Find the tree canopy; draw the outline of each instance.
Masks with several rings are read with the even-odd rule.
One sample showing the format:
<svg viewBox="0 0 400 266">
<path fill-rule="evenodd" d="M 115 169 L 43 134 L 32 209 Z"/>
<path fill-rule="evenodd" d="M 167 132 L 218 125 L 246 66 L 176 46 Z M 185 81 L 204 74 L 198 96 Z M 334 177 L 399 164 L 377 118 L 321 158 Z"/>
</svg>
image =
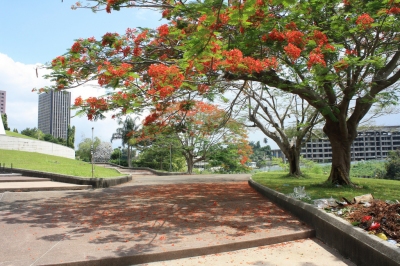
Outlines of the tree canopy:
<svg viewBox="0 0 400 266">
<path fill-rule="evenodd" d="M 90 38 L 76 40 L 66 55 L 55 58 L 48 67 L 53 71 L 48 77 L 55 81 L 57 90 L 72 88 L 96 79 L 98 85 L 115 90 L 104 97 L 77 98 L 74 104 L 87 113 L 89 119 L 102 118 L 102 113 L 109 110 L 117 111 L 116 116 L 150 107 L 161 109 L 169 106 L 178 98 L 188 94 L 213 99 L 229 89 L 231 83 L 254 81 L 297 95 L 319 111 L 325 120 L 324 131 L 332 143 L 332 168 L 328 182 L 352 185 L 349 178 L 350 164 L 350 146 L 357 135 L 357 125 L 374 104 L 386 105 L 397 103 L 396 91 L 400 73 L 399 26 L 400 0 L 324 0 L 320 1 L 306 0 L 263 0 L 231 1 L 215 0 L 193 1 L 156 1 L 98 0 L 89 2 L 94 10 L 116 11 L 123 7 L 149 7 L 158 8 L 169 22 L 156 29 L 127 29 L 126 34 L 107 33 L 100 39 Z"/>
</svg>

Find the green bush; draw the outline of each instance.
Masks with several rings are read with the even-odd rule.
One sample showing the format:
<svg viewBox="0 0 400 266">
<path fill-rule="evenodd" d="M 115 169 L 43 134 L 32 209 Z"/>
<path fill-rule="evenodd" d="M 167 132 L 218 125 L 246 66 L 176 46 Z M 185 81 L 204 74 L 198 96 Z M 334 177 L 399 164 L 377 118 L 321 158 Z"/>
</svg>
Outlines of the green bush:
<svg viewBox="0 0 400 266">
<path fill-rule="evenodd" d="M 386 172 L 385 179 L 389 179 L 400 180 L 400 150 L 396 150 L 394 151 L 390 151 L 388 156 L 388 160 L 386 164 L 385 163 Z"/>
<path fill-rule="evenodd" d="M 362 162 L 358 162 L 351 165 L 350 176 L 353 177 L 365 177 L 380 178 L 384 178 L 386 172 L 385 170 L 385 166 L 384 162 L 374 161 L 360 161 Z"/>
</svg>

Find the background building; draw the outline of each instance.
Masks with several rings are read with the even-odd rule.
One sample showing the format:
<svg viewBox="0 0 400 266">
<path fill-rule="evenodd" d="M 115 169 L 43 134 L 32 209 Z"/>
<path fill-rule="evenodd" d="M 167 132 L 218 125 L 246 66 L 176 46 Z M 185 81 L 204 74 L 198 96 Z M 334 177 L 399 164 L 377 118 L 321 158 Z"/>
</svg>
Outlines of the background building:
<svg viewBox="0 0 400 266">
<path fill-rule="evenodd" d="M 48 134 L 65 139 L 67 139 L 67 133 L 70 122 L 71 93 L 63 91 L 49 91 L 48 93 L 44 93 L 39 95 L 38 108 L 38 127 L 43 133 Z"/>
<path fill-rule="evenodd" d="M 5 114 L 6 112 L 6 91 L 4 91 L 0 90 L 0 112 L 1 114 Z"/>
<path fill-rule="evenodd" d="M 386 159 L 389 151 L 393 150 L 400 149 L 400 126 L 386 126 L 384 127 L 376 127 L 372 129 L 364 130 L 359 130 L 357 138 L 354 141 L 351 147 L 351 161 Z M 332 158 L 332 149 L 329 140 L 325 139 L 314 139 L 305 143 L 301 151 L 301 154 L 304 158 L 318 162 L 331 162 Z"/>
</svg>

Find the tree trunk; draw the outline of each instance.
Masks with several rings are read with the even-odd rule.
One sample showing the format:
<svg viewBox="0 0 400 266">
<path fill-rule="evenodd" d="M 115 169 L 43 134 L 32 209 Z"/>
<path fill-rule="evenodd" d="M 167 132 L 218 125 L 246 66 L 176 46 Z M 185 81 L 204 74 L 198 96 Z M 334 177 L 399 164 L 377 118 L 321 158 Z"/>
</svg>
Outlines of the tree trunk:
<svg viewBox="0 0 400 266">
<path fill-rule="evenodd" d="M 332 162 L 330 175 L 327 181 L 332 184 L 343 185 L 347 185 L 354 186 L 350 180 L 351 153 L 351 145 L 356 135 L 354 130 L 350 131 L 354 134 L 347 133 L 348 134 L 343 134 L 336 123 L 332 123 L 327 122 L 324 127 L 324 132 L 328 137 L 330 141 L 332 149 Z"/>
<path fill-rule="evenodd" d="M 193 156 L 190 155 L 186 157 L 187 168 L 187 172 L 188 174 L 192 174 L 193 170 L 194 163 L 193 162 Z"/>
<path fill-rule="evenodd" d="M 294 176 L 298 176 L 302 175 L 302 173 L 300 169 L 300 149 L 298 149 L 294 146 L 291 147 L 285 150 L 284 153 L 288 161 L 289 167 L 289 174 Z"/>
<path fill-rule="evenodd" d="M 127 159 L 128 167 L 132 167 L 131 156 L 131 148 L 128 144 L 127 149 Z"/>
</svg>

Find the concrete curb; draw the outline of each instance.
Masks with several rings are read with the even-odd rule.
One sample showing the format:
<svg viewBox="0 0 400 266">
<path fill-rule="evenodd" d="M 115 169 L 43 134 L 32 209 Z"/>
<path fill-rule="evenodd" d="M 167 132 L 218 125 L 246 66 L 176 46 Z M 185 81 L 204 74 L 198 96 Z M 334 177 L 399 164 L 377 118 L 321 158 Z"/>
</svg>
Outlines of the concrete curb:
<svg viewBox="0 0 400 266">
<path fill-rule="evenodd" d="M 309 204 L 300 201 L 286 196 L 267 187 L 260 185 L 251 179 L 247 182 L 252 187 L 265 196 L 270 200 L 291 213 L 314 228 L 316 232 L 316 237 L 329 246 L 335 249 L 344 257 L 349 259 L 358 265 L 367 265 L 371 266 L 375 265 L 396 266 L 400 266 L 400 249 L 382 240 L 375 236 L 367 234 L 363 229 L 352 226 L 342 219 L 326 212 L 318 209 Z"/>
<path fill-rule="evenodd" d="M 260 239 L 243 241 L 232 243 L 210 246 L 206 247 L 192 248 L 180 250 L 155 253 L 131 255 L 119 257 L 105 258 L 87 261 L 79 261 L 67 263 L 58 263 L 53 265 L 62 266 L 115 266 L 132 265 L 169 260 L 173 260 L 190 257 L 207 255 L 244 249 L 267 245 L 277 244 L 279 243 L 303 239 L 315 237 L 315 231 L 311 229 L 305 231 L 265 238 Z M 45 264 L 49 266 L 54 264 Z"/>
<path fill-rule="evenodd" d="M 99 164 L 109 164 L 107 165 L 118 167 L 122 169 L 131 170 L 145 170 L 151 172 L 155 175 L 162 176 L 180 175 L 187 175 L 187 173 L 177 172 L 162 172 L 155 170 L 151 168 L 145 167 L 128 167 L 120 166 L 116 164 L 110 163 L 106 162 L 108 163 L 96 163 Z"/>
<path fill-rule="evenodd" d="M 48 178 L 54 181 L 67 183 L 81 185 L 89 185 L 95 188 L 105 188 L 117 185 L 128 182 L 132 180 L 131 176 L 116 177 L 104 178 L 87 178 L 58 174 L 24 169 L 12 168 L 11 171 L 24 175 L 33 177 Z"/>
</svg>

